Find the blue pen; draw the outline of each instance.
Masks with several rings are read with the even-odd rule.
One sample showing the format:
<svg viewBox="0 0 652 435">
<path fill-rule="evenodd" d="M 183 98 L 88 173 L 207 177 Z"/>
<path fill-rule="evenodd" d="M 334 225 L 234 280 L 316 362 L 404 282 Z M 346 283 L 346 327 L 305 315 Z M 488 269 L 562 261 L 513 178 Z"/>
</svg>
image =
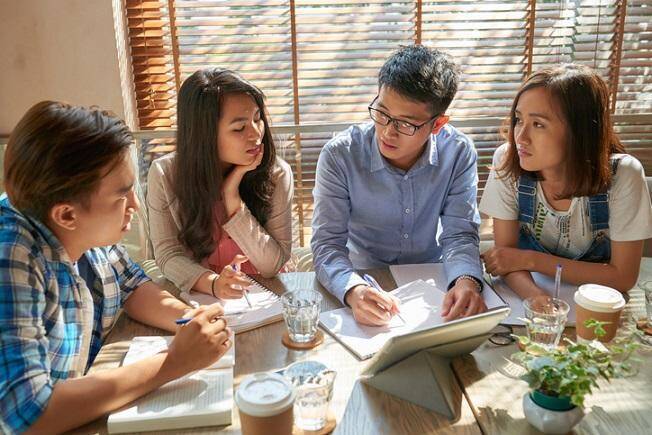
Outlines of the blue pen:
<svg viewBox="0 0 652 435">
<path fill-rule="evenodd" d="M 372 287 L 381 292 L 385 292 L 384 291 L 378 283 L 371 275 L 365 274 L 364 273 L 363 278 L 363 279 L 369 283 Z M 407 323 L 404 318 L 399 314 L 401 313 L 397 313 L 397 315 L 401 321 L 405 324 L 407 324 Z"/>
<path fill-rule="evenodd" d="M 245 289 L 244 288 L 243 294 L 246 301 L 250 309 L 251 308 L 253 307 L 251 302 L 248 296 L 247 290 Z M 236 266 L 231 265 L 232 269 L 236 272 L 239 272 L 239 264 L 234 265 Z"/>
<path fill-rule="evenodd" d="M 180 325 L 184 325 L 191 321 L 193 319 L 191 318 L 180 318 L 175 320 L 175 324 Z"/>
</svg>

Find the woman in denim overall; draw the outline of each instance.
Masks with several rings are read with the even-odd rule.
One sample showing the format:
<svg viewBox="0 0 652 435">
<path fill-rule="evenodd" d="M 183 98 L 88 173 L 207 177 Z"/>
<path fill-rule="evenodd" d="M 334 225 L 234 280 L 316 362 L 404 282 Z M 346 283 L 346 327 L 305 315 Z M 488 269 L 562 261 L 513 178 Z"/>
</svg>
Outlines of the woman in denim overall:
<svg viewBox="0 0 652 435">
<path fill-rule="evenodd" d="M 627 155 L 613 129 L 608 104 L 609 89 L 598 74 L 587 67 L 576 65 L 563 65 L 533 73 L 520 88 L 512 105 L 507 143 L 497 150 L 492 170 L 480 206 L 481 211 L 493 217 L 495 246 L 482 255 L 486 269 L 490 274 L 503 276 L 508 285 L 524 298 L 544 293 L 533 281 L 531 271 L 554 277 L 558 263 L 563 265 L 563 281 L 577 285 L 589 282 L 608 286 L 626 293 L 635 283 L 638 276 L 644 239 L 652 236 L 652 212 L 642 167 L 634 157 Z M 616 188 L 628 196 L 612 196 Z M 619 208 L 610 212 L 616 198 Z M 622 187 L 630 185 L 637 187 L 629 190 Z M 619 183 L 613 184 L 617 171 Z"/>
</svg>

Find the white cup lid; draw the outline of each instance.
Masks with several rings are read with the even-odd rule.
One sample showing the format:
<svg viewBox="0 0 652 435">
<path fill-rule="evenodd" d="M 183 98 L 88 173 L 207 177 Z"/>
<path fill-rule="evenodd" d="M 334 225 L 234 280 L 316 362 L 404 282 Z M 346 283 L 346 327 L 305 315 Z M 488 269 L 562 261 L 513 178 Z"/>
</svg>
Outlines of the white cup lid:
<svg viewBox="0 0 652 435">
<path fill-rule="evenodd" d="M 235 395 L 235 400 L 238 407 L 241 411 L 249 415 L 257 417 L 266 417 L 276 415 L 284 411 L 294 404 L 295 394 L 293 387 L 283 376 L 269 372 L 261 372 L 249 376 L 242 381 Z"/>
<path fill-rule="evenodd" d="M 624 306 L 626 302 L 622 294 L 618 291 L 612 288 L 596 284 L 585 284 L 578 287 L 574 295 L 575 303 L 588 310 L 599 312 L 615 312 L 621 310 Z"/>
</svg>

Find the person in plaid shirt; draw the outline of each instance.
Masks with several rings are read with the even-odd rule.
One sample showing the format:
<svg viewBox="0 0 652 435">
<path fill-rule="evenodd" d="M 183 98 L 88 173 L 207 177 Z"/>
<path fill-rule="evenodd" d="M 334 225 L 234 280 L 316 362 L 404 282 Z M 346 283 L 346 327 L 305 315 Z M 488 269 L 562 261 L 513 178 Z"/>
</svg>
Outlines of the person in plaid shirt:
<svg viewBox="0 0 652 435">
<path fill-rule="evenodd" d="M 132 216 L 139 206 L 134 190 L 135 174 L 129 151 L 133 139 L 124 123 L 103 111 L 47 101 L 34 105 L 19 122 L 10 136 L 4 163 L 4 180 L 7 193 L 0 196 L 0 433 L 23 433 L 61 432 L 88 422 L 137 398 L 172 380 L 213 363 L 231 347 L 231 332 L 222 317 L 223 308 L 218 304 L 193 310 L 151 282 L 139 266 L 130 259 L 124 248 L 116 244 L 129 229 Z M 131 365 L 86 375 L 121 307 L 135 320 L 176 333 L 168 351 Z M 174 320 L 184 316 L 193 318 L 184 327 L 177 327 Z"/>
</svg>

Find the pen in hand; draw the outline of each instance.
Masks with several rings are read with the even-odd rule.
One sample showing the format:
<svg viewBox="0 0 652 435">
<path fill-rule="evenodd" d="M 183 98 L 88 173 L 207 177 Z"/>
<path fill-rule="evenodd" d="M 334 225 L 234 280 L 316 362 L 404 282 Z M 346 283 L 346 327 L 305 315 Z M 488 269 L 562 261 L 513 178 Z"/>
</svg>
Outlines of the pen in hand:
<svg viewBox="0 0 652 435">
<path fill-rule="evenodd" d="M 182 317 L 184 318 L 179 318 L 175 320 L 175 324 L 180 325 L 184 325 L 191 321 L 193 317 Z M 200 304 L 194 300 L 189 302 L 189 305 L 194 309 L 199 308 Z"/>
<path fill-rule="evenodd" d="M 363 278 L 366 282 L 370 284 L 371 287 L 381 292 L 385 292 L 375 279 L 370 275 L 364 273 Z M 401 313 L 397 313 L 397 317 L 405 324 L 407 324 L 407 323 L 404 318 L 399 314 Z"/>
<path fill-rule="evenodd" d="M 243 295 L 249 307 L 249 308 L 253 308 L 253 307 L 248 295 L 248 290 L 245 288 L 243 291 Z M 232 269 L 236 272 L 239 272 L 239 265 L 237 262 L 235 265 L 231 265 Z"/>
</svg>

